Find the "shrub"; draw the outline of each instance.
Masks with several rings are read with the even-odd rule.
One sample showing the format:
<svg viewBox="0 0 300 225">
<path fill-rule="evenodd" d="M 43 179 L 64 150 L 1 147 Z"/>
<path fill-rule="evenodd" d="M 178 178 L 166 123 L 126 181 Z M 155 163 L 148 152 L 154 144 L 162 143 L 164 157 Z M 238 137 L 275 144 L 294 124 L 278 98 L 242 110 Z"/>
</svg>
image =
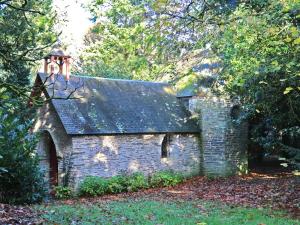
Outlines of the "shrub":
<svg viewBox="0 0 300 225">
<path fill-rule="evenodd" d="M 69 187 L 61 186 L 56 186 L 54 189 L 55 193 L 55 197 L 58 199 L 67 199 L 73 197 L 73 193 L 71 189 Z"/>
<path fill-rule="evenodd" d="M 92 176 L 87 176 L 80 185 L 79 191 L 79 195 L 84 196 L 100 196 L 104 194 L 109 192 L 109 184 L 108 180 L 100 177 Z"/>
<path fill-rule="evenodd" d="M 183 181 L 183 177 L 180 174 L 169 171 L 164 171 L 162 172 L 158 172 L 152 175 L 149 180 L 143 173 L 138 172 L 131 175 L 120 175 L 105 179 L 105 178 L 98 177 L 94 176 L 90 176 L 86 177 L 80 185 L 79 191 L 79 195 L 84 196 L 99 196 L 104 194 L 111 193 L 132 192 L 137 191 L 140 189 L 148 188 L 149 186 L 154 187 L 160 187 L 173 186 Z"/>
<path fill-rule="evenodd" d="M 107 179 L 99 177 L 94 176 L 90 176 L 86 177 L 80 185 L 79 191 L 79 195 L 84 196 L 99 196 L 108 193 L 118 193 L 130 191 L 136 191 L 143 188 L 147 188 L 148 186 L 148 182 L 146 177 L 141 173 L 135 173 L 131 175 L 120 175 L 112 177 Z"/>
<path fill-rule="evenodd" d="M 37 139 L 34 135 L 29 133 L 28 131 L 32 125 L 32 122 L 28 120 L 22 119 L 22 113 L 20 113 L 21 117 L 14 111 L 9 111 L 11 110 L 4 107 L 0 109 L 0 189 L 0 202 L 5 203 L 14 204 L 33 203 L 41 201 L 45 194 L 45 185 L 42 174 L 39 167 L 39 161 L 36 155 L 35 150 Z"/>
<path fill-rule="evenodd" d="M 127 190 L 127 183 L 126 185 L 127 176 L 123 176 L 119 175 L 118 176 L 110 177 L 112 178 L 108 179 L 108 189 L 109 193 L 117 193 L 126 192 Z"/>
<path fill-rule="evenodd" d="M 183 176 L 181 174 L 170 171 L 159 171 L 161 172 L 154 173 L 150 178 L 150 183 L 149 181 L 151 187 L 166 187 L 173 186 L 180 183 L 184 180 Z"/>
<path fill-rule="evenodd" d="M 150 185 L 148 185 L 148 181 L 146 177 L 142 173 L 138 172 L 127 177 L 127 191 L 136 191 L 140 189 L 146 188 Z"/>
</svg>

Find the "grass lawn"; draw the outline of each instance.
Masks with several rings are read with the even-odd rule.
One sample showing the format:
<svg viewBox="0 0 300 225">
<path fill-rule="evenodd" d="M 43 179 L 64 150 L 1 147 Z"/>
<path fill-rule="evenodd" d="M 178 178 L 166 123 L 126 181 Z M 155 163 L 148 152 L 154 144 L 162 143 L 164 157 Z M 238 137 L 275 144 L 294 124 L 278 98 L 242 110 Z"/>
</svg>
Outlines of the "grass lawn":
<svg viewBox="0 0 300 225">
<path fill-rule="evenodd" d="M 62 204 L 56 204 L 44 206 L 37 206 L 37 208 L 46 211 L 41 215 L 46 224 L 81 224 L 85 225 L 92 224 L 120 224 L 163 225 L 186 225 L 190 224 L 197 225 L 240 225 L 244 224 L 251 225 L 257 225 L 261 224 L 270 225 L 299 225 L 300 221 L 286 218 L 283 213 L 276 211 L 261 209 L 257 209 L 241 207 L 233 207 L 227 206 L 222 203 L 209 202 L 200 200 L 192 201 L 183 200 L 181 201 L 163 201 L 145 200 L 141 199 L 139 200 L 113 201 L 107 202 L 97 202 L 88 204 L 78 203 L 70 205 Z"/>
</svg>

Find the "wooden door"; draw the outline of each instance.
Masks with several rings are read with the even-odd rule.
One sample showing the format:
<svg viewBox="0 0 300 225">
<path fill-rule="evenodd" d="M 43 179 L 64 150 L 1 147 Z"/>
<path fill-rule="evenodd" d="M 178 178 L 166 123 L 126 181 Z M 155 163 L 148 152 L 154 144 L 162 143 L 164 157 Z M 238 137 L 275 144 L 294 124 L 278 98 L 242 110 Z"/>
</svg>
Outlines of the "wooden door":
<svg viewBox="0 0 300 225">
<path fill-rule="evenodd" d="M 58 184 L 58 163 L 57 158 L 55 145 L 53 141 L 53 140 L 49 134 L 49 162 L 50 175 L 49 173 L 50 183 L 51 187 L 59 185 Z"/>
</svg>

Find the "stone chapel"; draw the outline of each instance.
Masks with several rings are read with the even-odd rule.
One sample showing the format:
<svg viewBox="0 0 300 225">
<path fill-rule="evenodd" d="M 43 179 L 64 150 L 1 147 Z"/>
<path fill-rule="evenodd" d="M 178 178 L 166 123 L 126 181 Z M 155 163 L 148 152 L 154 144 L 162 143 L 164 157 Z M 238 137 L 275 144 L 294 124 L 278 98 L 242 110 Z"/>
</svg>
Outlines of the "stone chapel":
<svg viewBox="0 0 300 225">
<path fill-rule="evenodd" d="M 54 185 L 66 185 L 76 190 L 80 182 L 87 176 L 94 176 L 109 177 L 124 173 L 142 172 L 146 175 L 163 170 L 172 170 L 188 176 L 198 175 L 217 176 L 225 176 L 237 174 L 247 169 L 247 124 L 237 124 L 233 122 L 233 116 L 238 110 L 238 105 L 233 104 L 230 100 L 218 98 L 212 95 L 199 95 L 199 93 L 185 93 L 177 94 L 169 84 L 165 83 L 115 79 L 110 79 L 82 76 L 70 75 L 69 68 L 69 56 L 65 56 L 62 52 L 54 52 L 45 58 L 45 66 L 44 73 L 38 73 L 35 82 L 35 86 L 44 87 L 39 91 L 32 91 L 47 100 L 38 112 L 33 132 L 38 132 L 40 137 L 37 152 L 40 158 L 41 168 L 50 187 Z M 55 73 L 53 65 L 58 65 L 59 70 Z"/>
</svg>

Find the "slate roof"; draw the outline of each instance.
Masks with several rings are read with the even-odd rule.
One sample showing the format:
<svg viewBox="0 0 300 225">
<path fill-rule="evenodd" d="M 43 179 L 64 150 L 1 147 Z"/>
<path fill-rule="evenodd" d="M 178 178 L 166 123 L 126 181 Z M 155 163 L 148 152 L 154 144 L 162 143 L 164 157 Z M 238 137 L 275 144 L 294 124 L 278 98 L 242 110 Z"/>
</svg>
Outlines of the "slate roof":
<svg viewBox="0 0 300 225">
<path fill-rule="evenodd" d="M 172 133 L 198 133 L 199 129 L 195 120 L 190 118 L 191 115 L 177 98 L 172 88 L 167 83 L 160 83 L 140 81 L 111 79 L 98 78 L 78 76 L 71 76 L 68 84 L 62 75 L 55 76 L 54 81 L 51 81 L 44 73 L 39 73 L 38 78 L 46 84 L 46 96 L 53 97 L 52 102 L 67 133 L 71 135 L 77 135 L 82 134 L 86 135 L 97 134 L 119 134 Z M 71 98 L 67 99 L 70 94 L 72 93 Z"/>
</svg>

